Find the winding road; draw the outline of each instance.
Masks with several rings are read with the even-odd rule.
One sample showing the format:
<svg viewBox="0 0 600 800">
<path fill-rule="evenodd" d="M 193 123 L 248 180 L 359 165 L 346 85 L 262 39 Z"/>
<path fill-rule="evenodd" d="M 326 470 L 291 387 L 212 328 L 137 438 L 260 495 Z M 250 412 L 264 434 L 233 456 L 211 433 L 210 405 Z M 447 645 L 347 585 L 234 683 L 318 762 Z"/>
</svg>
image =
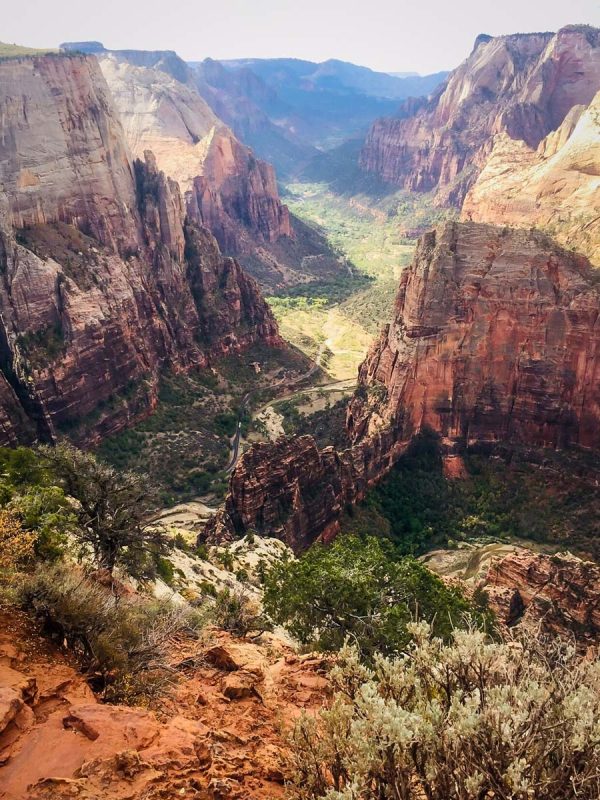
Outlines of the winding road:
<svg viewBox="0 0 600 800">
<path fill-rule="evenodd" d="M 236 431 L 230 442 L 230 459 L 225 471 L 227 475 L 234 470 L 239 458 L 241 439 L 242 419 L 249 400 L 254 393 L 264 391 L 264 386 L 249 391 L 244 395 L 240 404 Z M 284 378 L 272 385 L 272 389 L 285 385 L 290 388 L 310 378 L 320 367 L 327 344 L 325 340 L 320 346 L 315 361 L 308 371 L 291 380 Z M 348 379 L 306 388 L 302 391 L 307 393 L 338 386 L 342 384 L 348 384 Z M 294 396 L 295 392 L 278 398 L 274 398 L 257 410 L 259 412 L 276 401 L 286 399 Z"/>
</svg>

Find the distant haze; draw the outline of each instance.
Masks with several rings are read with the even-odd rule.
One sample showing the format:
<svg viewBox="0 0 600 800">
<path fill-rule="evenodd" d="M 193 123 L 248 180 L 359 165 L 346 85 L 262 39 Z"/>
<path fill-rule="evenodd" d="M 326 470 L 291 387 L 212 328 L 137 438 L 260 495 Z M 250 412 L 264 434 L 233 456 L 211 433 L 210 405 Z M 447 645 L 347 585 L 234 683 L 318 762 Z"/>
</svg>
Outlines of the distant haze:
<svg viewBox="0 0 600 800">
<path fill-rule="evenodd" d="M 172 49 L 188 60 L 200 60 L 209 56 L 217 59 L 294 57 L 317 61 L 336 58 L 388 72 L 416 71 L 422 74 L 452 68 L 467 56 L 478 33 L 497 35 L 518 32 L 555 30 L 569 23 L 600 25 L 600 0 L 502 0 L 498 3 L 487 0 L 351 0 L 160 0 L 31 0 L 15 3 L 1 0 L 6 6 L 0 33 L 0 41 L 48 48 L 64 41 L 97 39 L 112 49 Z"/>
</svg>

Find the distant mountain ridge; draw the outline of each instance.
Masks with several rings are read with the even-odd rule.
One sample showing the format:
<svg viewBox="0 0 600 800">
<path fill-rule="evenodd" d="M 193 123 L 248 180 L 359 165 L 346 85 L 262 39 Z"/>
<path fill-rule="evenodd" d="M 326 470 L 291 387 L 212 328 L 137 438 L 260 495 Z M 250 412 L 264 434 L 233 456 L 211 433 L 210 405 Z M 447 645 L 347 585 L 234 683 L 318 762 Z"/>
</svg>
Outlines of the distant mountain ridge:
<svg viewBox="0 0 600 800">
<path fill-rule="evenodd" d="M 222 60 L 222 64 L 229 69 L 249 68 L 271 87 L 294 86 L 297 81 L 308 82 L 316 88 L 341 90 L 345 89 L 384 99 L 402 100 L 409 96 L 428 95 L 449 73 L 443 72 L 422 76 L 417 73 L 405 73 L 393 74 L 376 71 L 366 67 L 332 58 L 322 62 L 315 62 L 297 59 L 251 59 Z"/>
<path fill-rule="evenodd" d="M 220 62 L 210 59 L 190 64 L 198 71 L 200 91 L 217 115 L 233 128 L 237 136 L 250 146 L 262 157 L 271 159 L 280 174 L 294 174 L 321 150 L 335 147 L 366 130 L 376 118 L 396 113 L 401 101 L 412 96 L 428 95 L 443 81 L 448 73 L 400 78 L 334 59 L 320 63 L 296 59 L 240 59 Z"/>
</svg>

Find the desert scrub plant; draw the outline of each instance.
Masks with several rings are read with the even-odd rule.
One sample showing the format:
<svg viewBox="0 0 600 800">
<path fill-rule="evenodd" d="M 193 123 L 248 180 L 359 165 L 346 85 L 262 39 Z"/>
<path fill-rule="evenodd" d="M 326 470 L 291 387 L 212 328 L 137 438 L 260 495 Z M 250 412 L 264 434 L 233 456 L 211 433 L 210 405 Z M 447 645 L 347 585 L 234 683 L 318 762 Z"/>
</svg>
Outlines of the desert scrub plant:
<svg viewBox="0 0 600 800">
<path fill-rule="evenodd" d="M 1 509 L 0 514 L 0 574 L 12 573 L 34 558 L 35 550 L 35 542 L 37 538 L 35 533 L 24 529 L 16 513 L 8 509 Z"/>
<path fill-rule="evenodd" d="M 421 563 L 410 557 L 399 558 L 390 543 L 373 537 L 362 537 L 346 534 L 337 537 L 329 546 L 317 542 L 296 560 L 283 560 L 275 564 L 267 574 L 264 583 L 264 610 L 274 622 L 283 626 L 301 643 L 322 650 L 338 650 L 348 637 L 359 647 L 364 658 L 369 661 L 379 651 L 389 655 L 402 651 L 410 640 L 409 623 L 416 617 L 431 621 L 437 634 L 447 639 L 452 633 L 454 627 L 468 616 L 484 627 L 492 627 L 491 615 L 484 609 L 476 609 L 457 588 L 447 586 Z"/>
<path fill-rule="evenodd" d="M 174 640 L 182 636 L 196 637 L 204 620 L 201 614 L 185 607 L 126 594 L 115 590 L 115 583 L 109 589 L 78 568 L 60 562 L 52 565 L 43 564 L 24 578 L 19 594 L 20 605 L 40 619 L 46 632 L 68 647 L 76 656 L 87 673 L 90 684 L 106 701 L 144 704 L 151 704 L 169 691 L 178 678 L 169 661 L 169 652 Z"/>
<path fill-rule="evenodd" d="M 170 544 L 162 528 L 149 522 L 154 506 L 154 492 L 146 476 L 131 472 L 119 472 L 98 460 L 91 453 L 85 453 L 64 442 L 54 447 L 44 446 L 38 449 L 39 456 L 49 472 L 65 493 L 76 500 L 74 508 L 77 524 L 73 532 L 83 556 L 90 555 L 97 566 L 112 572 L 117 565 L 123 566 L 129 574 L 137 578 L 152 577 L 154 570 L 153 560 L 167 554 Z"/>
<path fill-rule="evenodd" d="M 271 630 L 273 626 L 269 618 L 263 614 L 259 602 L 243 589 L 226 589 L 219 591 L 216 595 L 212 612 L 213 621 L 218 627 L 231 633 L 235 636 L 242 637 L 252 632 L 258 635 Z"/>
<path fill-rule="evenodd" d="M 302 716 L 290 734 L 292 779 L 291 795 L 294 800 L 481 800 L 569 800 L 573 798 L 594 800 L 600 796 L 600 662 L 578 657 L 574 649 L 559 640 L 545 640 L 531 632 L 500 642 L 490 642 L 480 630 L 456 630 L 449 644 L 434 636 L 426 623 L 412 624 L 413 643 L 401 657 L 393 659 L 376 656 L 372 670 L 364 667 L 355 648 L 344 647 L 330 676 L 336 691 L 330 704 L 315 717 Z"/>
</svg>

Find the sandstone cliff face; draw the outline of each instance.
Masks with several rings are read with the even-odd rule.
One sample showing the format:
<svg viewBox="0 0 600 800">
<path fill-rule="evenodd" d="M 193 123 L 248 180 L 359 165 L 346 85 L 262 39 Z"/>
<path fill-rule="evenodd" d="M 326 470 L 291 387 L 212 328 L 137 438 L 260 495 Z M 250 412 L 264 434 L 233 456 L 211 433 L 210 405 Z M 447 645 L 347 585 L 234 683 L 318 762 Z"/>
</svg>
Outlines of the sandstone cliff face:
<svg viewBox="0 0 600 800">
<path fill-rule="evenodd" d="M 16 228 L 57 221 L 76 225 L 105 245 L 133 252 L 137 246 L 137 232 L 134 224 L 136 203 L 130 158 L 124 143 L 118 118 L 107 86 L 94 59 L 77 56 L 47 56 L 35 58 L 14 59 L 0 63 L 0 113 L 2 121 L 2 136 L 0 140 L 0 176 L 4 190 L 9 198 L 9 223 Z"/>
<path fill-rule="evenodd" d="M 210 229 L 223 251 L 230 255 L 239 255 L 255 250 L 258 244 L 271 244 L 282 238 L 294 236 L 287 207 L 280 202 L 273 168 L 253 155 L 214 114 L 197 90 L 191 70 L 173 54 L 169 60 L 158 53 L 119 51 L 100 54 L 99 62 L 122 120 L 127 141 L 134 155 L 140 158 L 148 148 L 155 154 L 159 168 L 178 182 L 186 200 L 188 212 L 193 219 Z"/>
<path fill-rule="evenodd" d="M 244 535 L 249 529 L 265 535 L 277 536 L 297 552 L 307 547 L 318 538 L 327 541 L 339 531 L 338 520 L 345 507 L 362 499 L 368 487 L 390 469 L 399 449 L 389 431 L 372 438 L 369 443 L 339 452 L 332 447 L 320 450 L 311 436 L 283 438 L 274 443 L 255 445 L 242 456 L 231 478 L 225 508 L 214 517 L 200 537 L 202 541 L 225 541 Z"/>
<path fill-rule="evenodd" d="M 552 233 L 560 243 L 577 249 L 587 255 L 596 265 L 600 265 L 600 91 L 588 106 L 576 105 L 571 108 L 558 128 L 546 136 L 535 149 L 528 146 L 526 142 L 513 139 L 506 133 L 498 134 L 494 139 L 492 151 L 486 165 L 465 198 L 462 214 L 463 218 L 526 227 L 534 225 Z"/>
<path fill-rule="evenodd" d="M 554 34 L 523 34 L 493 38 L 485 36 L 479 37 L 471 54 L 450 76 L 445 85 L 429 100 L 409 101 L 401 110 L 397 119 L 379 119 L 371 129 L 361 154 L 360 164 L 364 170 L 378 174 L 382 179 L 410 190 L 425 191 L 435 190 L 438 203 L 460 206 L 466 194 L 487 162 L 494 144 L 494 137 L 502 134 L 535 150 L 545 137 L 560 126 L 573 107 L 589 104 L 600 87 L 600 31 L 587 26 L 569 26 Z"/>
<path fill-rule="evenodd" d="M 158 375 L 164 365 L 176 370 L 207 366 L 211 358 L 240 349 L 258 339 L 278 345 L 277 327 L 256 286 L 232 259 L 223 259 L 211 234 L 187 220 L 177 184 L 159 171 L 151 153 L 144 162 L 131 163 L 121 127 L 95 59 L 84 57 L 46 57 L 1 63 L 0 104 L 4 110 L 4 156 L 0 162 L 0 181 L 11 190 L 3 198 L 0 257 L 0 354 L 2 413 L 0 417 L 0 441 L 5 442 L 34 438 L 51 439 L 67 429 L 82 442 L 115 431 L 151 409 L 156 400 Z M 24 77 L 18 105 L 11 99 L 16 80 Z M 39 130 L 44 130 L 45 147 L 40 147 Z"/>
<path fill-rule="evenodd" d="M 347 424 L 357 441 L 390 424 L 404 441 L 427 425 L 449 439 L 466 443 L 509 441 L 544 447 L 600 447 L 600 294 L 586 259 L 562 250 L 542 234 L 471 223 L 449 223 L 421 238 L 412 266 L 402 275 L 395 317 L 360 369 L 361 390 L 351 405 Z"/>
<path fill-rule="evenodd" d="M 385 329 L 361 368 L 358 389 L 348 409 L 347 427 L 354 446 L 339 453 L 330 448 L 320 451 L 310 437 L 255 446 L 243 456 L 232 476 L 225 511 L 213 520 L 206 533 L 211 538 L 239 535 L 251 529 L 281 537 L 297 551 L 319 537 L 327 538 L 337 533 L 339 516 L 346 504 L 362 499 L 368 487 L 385 474 L 424 425 L 440 432 L 447 446 L 502 443 L 540 447 L 600 447 L 600 293 L 586 258 L 567 253 L 542 234 L 471 223 L 449 223 L 422 237 L 412 264 L 402 276 L 393 323 Z"/>
<path fill-rule="evenodd" d="M 500 622 L 510 626 L 518 624 L 541 626 L 542 630 L 561 635 L 573 635 L 580 645 L 599 644 L 600 640 L 600 569 L 594 562 L 584 561 L 568 553 L 551 556 L 533 553 L 523 549 L 518 549 L 503 558 L 492 563 L 480 587 L 487 594 L 490 605 L 497 615 Z"/>
</svg>

